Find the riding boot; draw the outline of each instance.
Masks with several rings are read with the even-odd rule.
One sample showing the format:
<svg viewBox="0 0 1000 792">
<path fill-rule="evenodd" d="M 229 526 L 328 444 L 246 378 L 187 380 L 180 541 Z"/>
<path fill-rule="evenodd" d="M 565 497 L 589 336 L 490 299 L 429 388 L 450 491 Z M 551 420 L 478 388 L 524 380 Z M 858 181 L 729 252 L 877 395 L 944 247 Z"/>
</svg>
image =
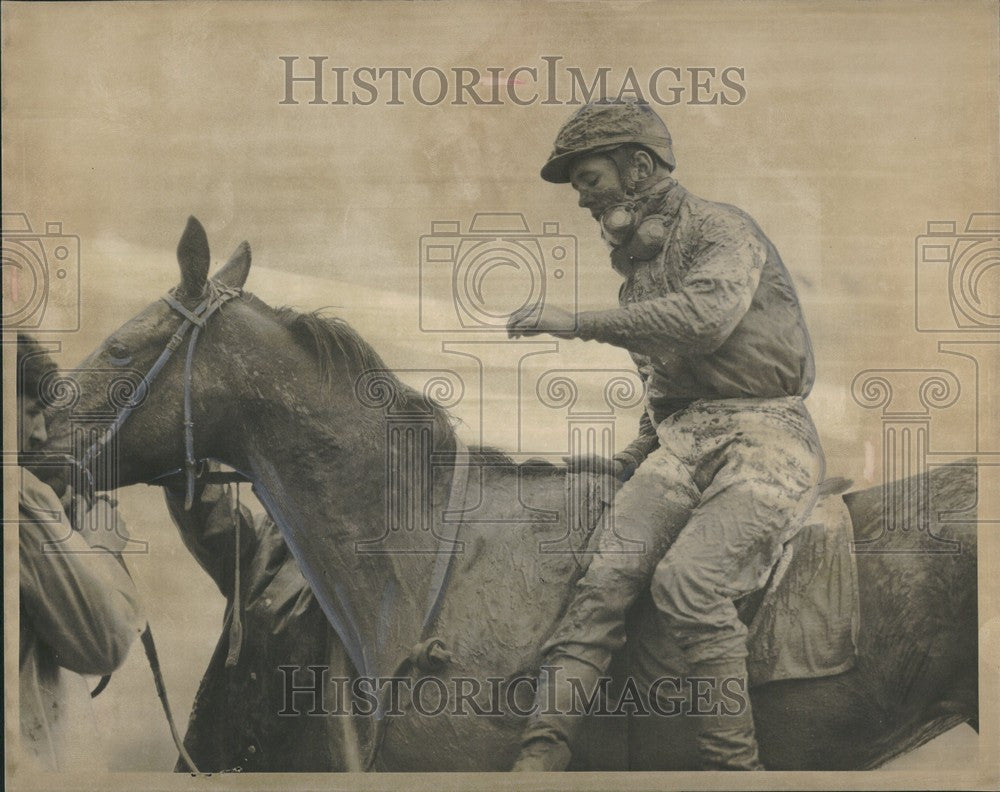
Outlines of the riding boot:
<svg viewBox="0 0 1000 792">
<path fill-rule="evenodd" d="M 550 671 L 540 674 L 535 701 L 535 712 L 523 734 L 521 752 L 512 769 L 516 772 L 561 771 L 566 769 L 572 757 L 571 746 L 584 721 L 585 714 L 574 710 L 579 707 L 579 699 L 573 695 L 570 679 L 576 680 L 589 695 L 599 681 L 599 674 L 592 665 L 570 657 L 562 656 L 547 667 Z"/>
<path fill-rule="evenodd" d="M 758 754 L 753 715 L 748 690 L 748 682 L 745 662 L 740 660 L 695 664 L 688 676 L 695 694 L 708 692 L 708 701 L 699 696 L 694 703 L 692 716 L 697 722 L 697 747 L 703 770 L 763 770 Z"/>
<path fill-rule="evenodd" d="M 561 771 L 565 770 L 571 760 L 571 752 L 565 740 L 556 735 L 543 736 L 537 735 L 529 742 L 523 742 L 521 751 L 512 769 L 515 772 L 540 772 Z"/>
</svg>

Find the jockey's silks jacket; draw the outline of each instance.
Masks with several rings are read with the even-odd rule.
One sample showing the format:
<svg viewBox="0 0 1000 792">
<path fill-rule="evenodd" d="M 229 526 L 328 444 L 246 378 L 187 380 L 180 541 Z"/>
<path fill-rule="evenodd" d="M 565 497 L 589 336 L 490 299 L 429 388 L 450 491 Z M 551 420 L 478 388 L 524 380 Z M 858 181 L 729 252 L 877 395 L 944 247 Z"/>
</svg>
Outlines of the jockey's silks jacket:
<svg viewBox="0 0 1000 792">
<path fill-rule="evenodd" d="M 809 336 L 792 281 L 774 246 L 749 216 L 735 207 L 698 198 L 670 179 L 667 188 L 644 203 L 643 215 L 660 214 L 667 220 L 667 243 L 653 260 L 622 262 L 621 269 L 626 278 L 619 292 L 620 309 L 578 313 L 576 337 L 616 345 L 629 350 L 647 387 L 650 415 L 643 415 L 639 438 L 618 457 L 635 467 L 656 444 L 655 423 L 698 399 L 771 398 L 808 395 L 816 375 Z"/>
</svg>

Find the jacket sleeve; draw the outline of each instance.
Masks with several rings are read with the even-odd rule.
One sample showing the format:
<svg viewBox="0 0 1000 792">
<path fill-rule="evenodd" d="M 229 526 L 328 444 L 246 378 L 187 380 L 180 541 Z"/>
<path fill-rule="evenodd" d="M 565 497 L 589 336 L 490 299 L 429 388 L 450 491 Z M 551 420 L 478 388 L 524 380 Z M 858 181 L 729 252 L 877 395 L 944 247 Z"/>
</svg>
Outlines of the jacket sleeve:
<svg viewBox="0 0 1000 792">
<path fill-rule="evenodd" d="M 22 505 L 19 526 L 20 593 L 21 607 L 37 637 L 53 651 L 55 660 L 60 666 L 81 674 L 102 675 L 111 673 L 123 663 L 133 642 L 143 629 L 145 621 L 133 581 L 117 557 L 106 549 L 89 545 L 79 533 L 73 530 L 54 492 L 42 502 L 43 514 Z"/>
<path fill-rule="evenodd" d="M 689 255 L 692 263 L 685 273 L 679 289 L 661 297 L 636 302 L 618 309 L 579 313 L 576 336 L 584 340 L 595 340 L 615 345 L 636 353 L 654 355 L 666 348 L 689 354 L 710 354 L 722 345 L 748 310 L 759 282 L 767 251 L 748 219 L 734 213 L 718 211 L 706 217 L 694 234 L 695 241 Z"/>
<path fill-rule="evenodd" d="M 223 595 L 228 599 L 233 596 L 235 577 L 235 544 L 237 525 L 240 531 L 240 543 L 241 563 L 245 563 L 255 552 L 258 540 L 249 509 L 242 504 L 234 522 L 232 494 L 228 485 L 208 484 L 194 501 L 190 511 L 184 511 L 184 494 L 165 487 L 165 498 L 170 514 L 180 533 L 182 541 L 201 566 L 213 579 Z"/>
</svg>

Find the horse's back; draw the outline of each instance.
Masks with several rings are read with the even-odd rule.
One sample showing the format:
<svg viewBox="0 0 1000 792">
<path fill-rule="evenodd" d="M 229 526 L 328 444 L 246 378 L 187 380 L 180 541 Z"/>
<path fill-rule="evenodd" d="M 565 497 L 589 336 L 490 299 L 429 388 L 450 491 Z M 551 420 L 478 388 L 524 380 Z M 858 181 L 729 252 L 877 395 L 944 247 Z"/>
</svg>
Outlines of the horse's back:
<svg viewBox="0 0 1000 792">
<path fill-rule="evenodd" d="M 853 769 L 876 767 L 964 721 L 976 719 L 978 713 L 976 463 L 963 461 L 935 468 L 931 472 L 844 495 L 852 519 L 861 611 L 856 664 L 849 672 L 824 678 L 782 680 L 752 691 L 762 760 L 772 769 Z"/>
<path fill-rule="evenodd" d="M 763 762 L 774 769 L 845 769 L 876 765 L 965 718 L 975 707 L 975 523 L 948 520 L 975 508 L 975 467 L 952 466 L 927 478 L 925 491 L 907 481 L 895 484 L 914 498 L 913 510 L 937 547 L 940 540 L 961 542 L 959 553 L 928 553 L 911 531 L 887 531 L 882 487 L 845 495 L 853 519 L 861 612 L 856 668 L 828 677 L 770 682 L 751 691 Z M 506 770 L 514 761 L 525 716 L 534 701 L 529 681 L 538 675 L 539 648 L 561 616 L 573 580 L 580 574 L 586 535 L 566 527 L 563 474 L 539 472 L 526 477 L 508 470 L 486 477 L 478 504 L 462 526 L 463 552 L 457 559 L 438 626 L 440 636 L 454 653 L 453 664 L 438 676 L 453 686 L 459 676 L 479 680 L 484 692 L 491 677 L 516 691 L 498 704 L 505 713 L 496 717 L 464 714 L 408 717 L 390 727 L 381 763 L 384 770 Z M 691 718 L 622 715 L 587 718 L 573 769 L 694 769 L 697 765 Z M 632 676 L 641 690 L 651 671 L 684 675 L 683 657 L 669 647 L 652 662 L 644 662 L 642 632 L 659 629 L 649 596 L 643 596 L 629 613 L 629 644 L 613 666 L 609 700 L 617 702 L 624 680 Z M 861 542 L 874 537 L 910 552 L 863 552 Z M 928 501 L 919 500 L 921 491 L 932 493 Z"/>
</svg>

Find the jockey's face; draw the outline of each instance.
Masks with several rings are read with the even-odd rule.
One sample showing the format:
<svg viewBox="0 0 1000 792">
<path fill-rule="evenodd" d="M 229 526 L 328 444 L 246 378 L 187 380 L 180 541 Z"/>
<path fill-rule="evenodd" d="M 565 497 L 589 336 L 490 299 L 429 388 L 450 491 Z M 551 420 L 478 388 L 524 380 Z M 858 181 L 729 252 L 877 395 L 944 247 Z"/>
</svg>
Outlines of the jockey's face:
<svg viewBox="0 0 1000 792">
<path fill-rule="evenodd" d="M 45 416 L 40 403 L 33 399 L 23 396 L 18 396 L 18 427 L 19 451 L 36 451 L 47 441 L 47 434 Z"/>
<path fill-rule="evenodd" d="M 598 219 L 607 208 L 623 201 L 625 197 L 625 189 L 617 166 L 613 159 L 605 154 L 583 155 L 571 163 L 569 174 L 571 184 L 579 196 L 579 206 L 588 210 L 594 219 Z"/>
</svg>

